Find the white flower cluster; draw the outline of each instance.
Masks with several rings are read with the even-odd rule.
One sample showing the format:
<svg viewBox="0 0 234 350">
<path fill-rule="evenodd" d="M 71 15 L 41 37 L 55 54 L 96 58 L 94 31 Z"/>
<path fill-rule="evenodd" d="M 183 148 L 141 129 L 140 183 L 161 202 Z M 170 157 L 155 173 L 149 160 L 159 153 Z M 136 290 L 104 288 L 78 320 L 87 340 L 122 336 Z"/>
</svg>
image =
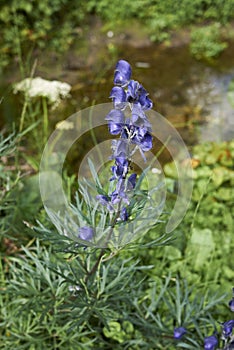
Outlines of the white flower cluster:
<svg viewBox="0 0 234 350">
<path fill-rule="evenodd" d="M 39 77 L 34 78 L 27 78 L 18 83 L 14 85 L 14 93 L 23 92 L 26 96 L 30 98 L 41 97 L 46 97 L 51 104 L 53 108 L 57 107 L 61 101 L 61 99 L 69 97 L 70 89 L 71 91 L 71 86 L 67 83 L 61 82 L 56 80 L 52 81 L 46 80 Z"/>
</svg>

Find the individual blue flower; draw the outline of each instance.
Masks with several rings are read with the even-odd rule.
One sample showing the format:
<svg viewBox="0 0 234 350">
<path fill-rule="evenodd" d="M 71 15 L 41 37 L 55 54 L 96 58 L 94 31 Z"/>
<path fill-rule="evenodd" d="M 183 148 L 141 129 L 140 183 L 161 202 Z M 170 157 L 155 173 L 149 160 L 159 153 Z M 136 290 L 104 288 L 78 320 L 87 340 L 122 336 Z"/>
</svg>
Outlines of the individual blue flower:
<svg viewBox="0 0 234 350">
<path fill-rule="evenodd" d="M 152 140 L 153 140 L 152 136 L 146 127 L 137 127 L 131 124 L 126 124 L 121 135 L 127 140 L 130 140 L 131 144 L 133 144 L 137 145 L 144 160 L 145 162 L 146 160 L 144 153 L 144 152 L 149 151 L 152 147 Z"/>
<path fill-rule="evenodd" d="M 105 119 L 109 122 L 108 125 L 110 134 L 115 135 L 119 134 L 121 131 L 124 125 L 124 115 L 122 111 L 113 109 L 109 113 L 106 117 Z"/>
<path fill-rule="evenodd" d="M 116 67 L 114 75 L 114 84 L 117 85 L 123 86 L 127 84 L 131 77 L 132 71 L 130 64 L 127 61 L 123 60 L 119 60 L 116 65 Z"/>
<path fill-rule="evenodd" d="M 145 127 L 141 128 L 135 127 L 134 135 L 132 138 L 132 142 L 140 147 L 142 151 L 149 151 L 152 147 L 152 137 L 151 135 Z"/>
<path fill-rule="evenodd" d="M 127 98 L 128 102 L 132 103 L 137 102 L 138 102 L 139 96 L 139 91 L 140 85 L 138 81 L 130 80 L 129 84 L 128 85 L 127 94 Z"/>
<path fill-rule="evenodd" d="M 148 110 L 152 108 L 153 107 L 153 103 L 151 99 L 149 99 L 148 94 L 148 93 L 141 84 L 140 87 L 139 92 L 140 92 L 138 101 L 142 107 L 143 110 Z"/>
<path fill-rule="evenodd" d="M 233 300 L 230 300 L 229 304 L 228 304 L 231 311 L 234 312 L 234 298 L 231 299 Z"/>
<path fill-rule="evenodd" d="M 111 158 L 112 159 L 117 159 L 115 158 L 120 157 L 127 158 L 128 156 L 128 145 L 127 141 L 123 139 L 118 139 L 120 140 L 112 140 L 112 146 L 113 154 Z"/>
<path fill-rule="evenodd" d="M 187 331 L 186 328 L 182 327 L 176 327 L 178 328 L 174 328 L 174 339 L 181 339 Z"/>
<path fill-rule="evenodd" d="M 139 82 L 132 80 L 131 80 L 128 85 L 127 96 L 127 101 L 134 104 L 138 104 L 141 108 L 142 110 L 146 110 L 151 109 L 153 105 L 152 101 L 148 98 L 148 94 L 147 92 L 141 84 L 139 84 Z"/>
<path fill-rule="evenodd" d="M 152 137 L 147 127 L 139 127 L 132 124 L 128 121 L 127 121 L 122 133 L 122 137 L 126 139 L 130 139 L 132 143 L 138 145 L 144 152 L 150 150 L 152 147 Z"/>
<path fill-rule="evenodd" d="M 128 213 L 126 207 L 122 208 L 122 209 L 120 213 L 120 219 L 123 221 L 127 221 L 129 216 L 128 217 Z"/>
<path fill-rule="evenodd" d="M 135 173 L 131 174 L 128 178 L 127 185 L 127 191 L 130 191 L 134 189 L 135 188 L 137 175 Z"/>
<path fill-rule="evenodd" d="M 123 178 L 119 178 L 119 179 L 117 183 L 115 191 L 112 192 L 111 197 L 111 202 L 113 205 L 118 203 L 122 200 L 124 203 L 129 204 L 129 199 L 126 192 L 125 185 L 125 180 Z"/>
<path fill-rule="evenodd" d="M 83 240 L 87 241 L 91 241 L 94 235 L 94 231 L 93 228 L 86 226 L 79 228 L 79 235 L 78 237 Z"/>
<path fill-rule="evenodd" d="M 114 209 L 110 201 L 110 197 L 109 199 L 106 195 L 97 195 L 96 198 L 99 202 L 102 205 L 106 207 L 107 207 L 108 210 L 113 211 L 114 211 Z"/>
<path fill-rule="evenodd" d="M 132 112 L 132 124 L 138 127 L 142 127 L 147 128 L 147 129 L 149 132 L 152 131 L 152 127 L 145 114 L 145 113 L 141 112 L 143 113 L 140 115 L 136 113 Z"/>
<path fill-rule="evenodd" d="M 114 176 L 111 179 L 111 180 L 116 179 L 120 178 L 118 177 L 125 178 L 126 175 L 128 171 L 128 167 L 129 165 L 128 160 L 124 157 L 119 156 L 121 157 L 116 157 L 115 162 L 115 166 L 112 166 L 111 169 L 112 171 Z"/>
<path fill-rule="evenodd" d="M 115 108 L 120 109 L 124 109 L 126 106 L 127 99 L 126 98 L 126 94 L 125 90 L 121 87 L 120 86 L 117 86 L 113 87 L 110 94 L 110 98 L 112 98 L 114 105 Z"/>
<path fill-rule="evenodd" d="M 227 338 L 232 335 L 232 333 L 234 326 L 234 320 L 229 320 L 222 324 L 222 328 L 223 328 L 222 334 L 224 338 Z"/>
<path fill-rule="evenodd" d="M 204 342 L 204 349 L 207 350 L 215 350 L 215 348 L 216 348 L 218 344 L 218 340 L 216 336 L 215 335 L 211 335 L 213 336 L 205 337 Z"/>
</svg>

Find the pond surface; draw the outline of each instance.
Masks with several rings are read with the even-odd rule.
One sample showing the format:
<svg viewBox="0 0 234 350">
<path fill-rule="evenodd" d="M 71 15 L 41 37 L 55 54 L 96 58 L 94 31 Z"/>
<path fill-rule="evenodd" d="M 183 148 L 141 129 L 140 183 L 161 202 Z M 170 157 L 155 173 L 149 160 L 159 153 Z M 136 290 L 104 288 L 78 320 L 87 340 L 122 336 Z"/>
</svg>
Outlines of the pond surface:
<svg viewBox="0 0 234 350">
<path fill-rule="evenodd" d="M 188 45 L 180 42 L 172 47 L 168 47 L 142 42 L 132 44 L 125 40 L 114 42 L 105 35 L 103 41 L 99 35 L 91 34 L 87 45 L 78 45 L 59 62 L 54 58 L 40 58 L 35 76 L 40 76 L 46 79 L 54 79 L 69 82 L 72 86 L 72 98 L 64 103 L 62 110 L 52 116 L 54 123 L 69 116 L 75 112 L 92 104 L 109 102 L 109 93 L 112 87 L 113 72 L 116 61 L 121 58 L 128 60 L 131 64 L 133 69 L 133 79 L 140 81 L 147 90 L 154 103 L 154 109 L 168 119 L 179 131 L 187 144 L 192 144 L 205 141 L 219 141 L 232 139 L 234 134 L 234 110 L 228 100 L 227 93 L 230 82 L 234 77 L 234 42 L 229 43 L 229 48 L 222 54 L 218 60 L 211 65 L 197 61 L 191 57 Z M 19 116 L 19 103 L 17 97 L 12 95 L 11 91 L 5 93 L 7 85 L 20 79 L 16 72 L 8 72 L 2 79 L 1 95 L 5 97 L 0 107 L 1 119 L 1 125 L 6 121 L 12 121 Z"/>
</svg>

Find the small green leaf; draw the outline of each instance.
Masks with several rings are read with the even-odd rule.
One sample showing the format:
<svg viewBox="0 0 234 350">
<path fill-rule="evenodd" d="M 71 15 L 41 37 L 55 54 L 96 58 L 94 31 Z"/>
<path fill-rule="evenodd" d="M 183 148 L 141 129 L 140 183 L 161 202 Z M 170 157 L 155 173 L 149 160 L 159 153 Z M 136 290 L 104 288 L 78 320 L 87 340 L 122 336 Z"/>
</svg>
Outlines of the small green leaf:
<svg viewBox="0 0 234 350">
<path fill-rule="evenodd" d="M 212 232 L 210 229 L 206 228 L 207 229 L 202 229 L 194 228 L 192 232 L 191 238 L 188 244 L 187 249 L 187 254 L 190 255 L 193 260 L 194 264 L 194 268 L 195 270 L 199 270 L 208 260 L 212 253 L 215 247 L 215 245 Z"/>
</svg>

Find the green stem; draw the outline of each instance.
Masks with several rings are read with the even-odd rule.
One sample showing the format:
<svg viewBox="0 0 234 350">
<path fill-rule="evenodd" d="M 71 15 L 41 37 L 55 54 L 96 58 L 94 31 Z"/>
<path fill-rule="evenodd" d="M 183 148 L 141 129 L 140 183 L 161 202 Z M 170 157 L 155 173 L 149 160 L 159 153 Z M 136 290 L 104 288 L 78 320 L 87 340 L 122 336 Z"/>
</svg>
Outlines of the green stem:
<svg viewBox="0 0 234 350">
<path fill-rule="evenodd" d="M 95 273 L 100 263 L 102 258 L 105 253 L 105 248 L 102 248 L 100 253 L 97 259 L 97 260 L 93 266 L 90 271 L 88 271 L 86 278 L 86 280 L 87 282 L 87 278 L 93 274 L 94 273 Z M 116 214 L 112 221 L 110 230 L 107 236 L 105 243 L 109 240 L 112 234 L 113 230 L 115 226 L 120 213 L 120 210 L 122 201 L 121 199 L 118 205 L 118 209 Z"/>
<path fill-rule="evenodd" d="M 44 133 L 43 137 L 44 143 L 45 145 L 48 137 L 48 112 L 46 98 L 44 97 L 42 97 L 42 101 L 43 115 L 43 129 Z"/>
</svg>

